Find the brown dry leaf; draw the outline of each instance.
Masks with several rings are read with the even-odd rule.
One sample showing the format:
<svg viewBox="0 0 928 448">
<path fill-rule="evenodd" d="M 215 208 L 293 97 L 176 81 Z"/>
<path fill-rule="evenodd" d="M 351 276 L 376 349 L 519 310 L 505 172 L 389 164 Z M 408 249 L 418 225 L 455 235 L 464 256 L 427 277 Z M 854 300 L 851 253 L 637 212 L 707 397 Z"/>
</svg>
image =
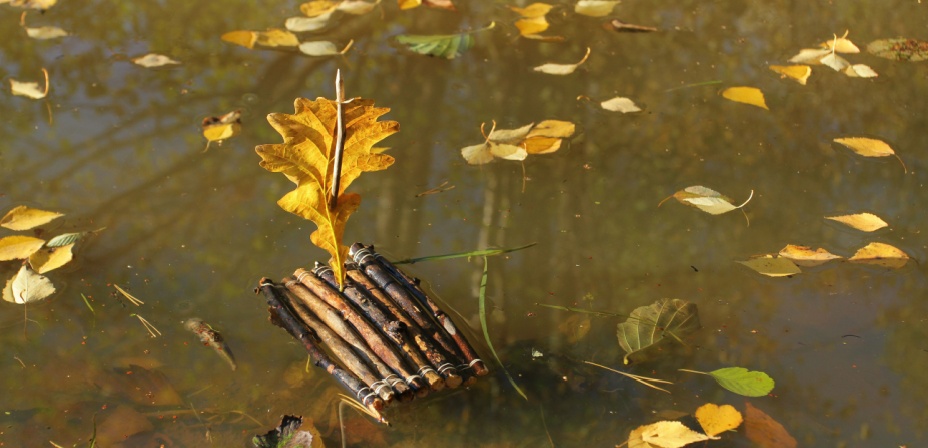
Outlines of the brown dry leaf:
<svg viewBox="0 0 928 448">
<path fill-rule="evenodd" d="M 722 93 L 723 97 L 732 101 L 751 105 L 769 110 L 765 102 L 764 96 L 761 90 L 753 87 L 733 87 L 725 89 Z"/>
<path fill-rule="evenodd" d="M 781 424 L 748 402 L 745 402 L 746 406 L 744 418 L 745 431 L 747 438 L 762 448 L 797 448 L 797 441 L 787 431 Z"/>
<path fill-rule="evenodd" d="M 567 75 L 572 73 L 582 64 L 588 59 L 591 51 L 589 47 L 587 47 L 586 53 L 582 59 L 578 63 L 572 64 L 562 64 L 548 63 L 534 68 L 535 71 L 541 72 L 554 75 Z"/>
<path fill-rule="evenodd" d="M 810 247 L 789 244 L 779 251 L 778 256 L 792 260 L 796 265 L 800 266 L 811 267 L 823 264 L 831 260 L 844 258 L 833 254 L 822 248 L 818 248 L 813 251 Z"/>
<path fill-rule="evenodd" d="M 128 406 L 122 405 L 118 405 L 113 409 L 103 411 L 99 417 L 99 423 L 95 429 L 94 443 L 102 447 L 109 446 L 116 446 L 133 435 L 154 430 L 154 425 L 144 415 Z"/>
<path fill-rule="evenodd" d="M 378 117 L 388 112 L 389 108 L 376 108 L 372 100 L 356 98 L 344 104 L 345 128 L 345 142 L 337 204 L 333 211 L 327 205 L 333 182 L 334 148 L 337 114 L 335 101 L 319 97 L 315 101 L 299 98 L 295 102 L 295 114 L 271 113 L 267 120 L 283 138 L 285 143 L 258 145 L 256 151 L 262 159 L 260 166 L 272 172 L 280 172 L 295 183 L 297 187 L 277 202 L 283 209 L 315 222 L 318 228 L 310 237 L 315 245 L 328 251 L 332 257 L 331 265 L 340 283 L 345 279 L 343 265 L 346 260 L 348 248 L 342 242 L 346 221 L 360 204 L 360 195 L 345 192 L 345 190 L 362 172 L 383 170 L 395 162 L 392 156 L 371 152 L 375 144 L 399 130 L 399 124 L 394 121 L 377 121 Z"/>
<path fill-rule="evenodd" d="M 29 265 L 40 275 L 58 268 L 70 262 L 73 258 L 72 250 L 75 242 L 67 245 L 57 247 L 41 249 L 29 256 Z"/>
<path fill-rule="evenodd" d="M 16 206 L 0 219 L 0 226 L 16 231 L 28 230 L 47 223 L 59 217 L 64 216 L 63 213 L 54 212 L 31 208 L 26 206 Z"/>
<path fill-rule="evenodd" d="M 787 77 L 796 81 L 802 85 L 806 85 L 808 79 L 811 74 L 811 68 L 807 65 L 792 65 L 788 66 L 770 65 L 769 68 L 780 75 L 782 79 Z"/>
<path fill-rule="evenodd" d="M 859 155 L 867 157 L 881 157 L 894 156 L 899 160 L 907 174 L 907 168 L 902 160 L 887 143 L 880 140 L 861 137 L 848 137 L 844 138 L 837 138 L 832 141 L 844 145 Z"/>
<path fill-rule="evenodd" d="M 709 436 L 699 433 L 688 428 L 678 421 L 662 421 L 653 424 L 641 426 L 632 431 L 629 436 L 628 443 L 628 448 L 679 448 L 692 443 L 709 440 Z"/>
<path fill-rule="evenodd" d="M 856 214 L 827 217 L 825 218 L 828 219 L 840 222 L 859 230 L 867 232 L 872 232 L 888 226 L 886 222 L 878 216 L 870 213 L 860 213 Z"/>
<path fill-rule="evenodd" d="M 892 268 L 900 268 L 904 266 L 910 258 L 905 252 L 893 246 L 886 244 L 877 242 L 873 242 L 858 250 L 848 261 L 864 264 L 869 264 Z"/>
<path fill-rule="evenodd" d="M 723 432 L 737 428 L 743 421 L 742 414 L 730 405 L 725 405 L 719 406 L 711 403 L 707 403 L 697 409 L 694 415 L 707 436 L 713 437 Z"/>
<path fill-rule="evenodd" d="M 768 254 L 753 257 L 746 261 L 735 261 L 738 263 L 744 265 L 761 274 L 771 277 L 787 277 L 801 273 L 800 268 L 788 258 L 775 256 Z"/>
<path fill-rule="evenodd" d="M 34 237 L 19 235 L 13 235 L 0 238 L 0 261 L 6 261 L 20 259 L 26 259 L 41 248 L 45 244 L 44 240 Z"/>
</svg>

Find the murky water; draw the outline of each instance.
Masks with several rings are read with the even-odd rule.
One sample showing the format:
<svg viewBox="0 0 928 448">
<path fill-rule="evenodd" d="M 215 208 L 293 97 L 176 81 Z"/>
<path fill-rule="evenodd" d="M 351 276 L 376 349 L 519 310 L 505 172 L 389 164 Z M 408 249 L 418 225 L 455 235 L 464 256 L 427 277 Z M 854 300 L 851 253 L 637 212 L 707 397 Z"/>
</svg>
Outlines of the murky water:
<svg viewBox="0 0 928 448">
<path fill-rule="evenodd" d="M 387 171 L 364 175 L 351 188 L 365 199 L 348 226 L 346 240 L 375 243 L 380 251 L 399 258 L 537 243 L 536 247 L 489 260 L 490 334 L 503 362 L 530 398 L 525 402 L 496 367 L 472 388 L 389 409 L 390 429 L 346 411 L 350 442 L 356 446 L 612 446 L 626 441 L 630 429 L 665 418 L 669 411 L 690 414 L 705 402 L 755 405 L 776 420 L 803 446 L 922 446 L 928 438 L 928 341 L 924 224 L 928 65 L 887 61 L 865 53 L 847 57 L 880 73 L 874 80 L 853 79 L 819 66 L 804 87 L 766 68 L 847 29 L 857 45 L 888 37 L 925 38 L 928 6 L 913 0 L 878 2 L 625 1 L 612 16 L 662 30 L 653 34 L 625 34 L 604 30 L 601 19 L 577 16 L 566 2 L 549 14 L 550 34 L 568 37 L 565 43 L 544 43 L 518 37 L 512 12 L 497 2 L 458 2 L 458 13 L 422 8 L 402 12 L 389 0 L 367 16 L 342 18 L 325 39 L 356 44 L 343 58 L 308 58 L 289 51 L 249 51 L 218 39 L 226 31 L 275 27 L 299 12 L 297 2 L 166 2 L 62 2 L 43 14 L 29 12 L 28 26 L 56 25 L 73 35 L 49 41 L 31 40 L 16 23 L 20 10 L 0 7 L 0 65 L 4 78 L 37 81 L 46 67 L 52 80 L 48 99 L 32 100 L 4 93 L 0 108 L 0 211 L 22 204 L 68 213 L 44 228 L 44 235 L 107 228 L 79 249 L 75 262 L 49 274 L 59 292 L 39 304 L 0 306 L 2 384 L 0 446 L 85 446 L 96 423 L 101 444 L 132 446 L 241 446 L 289 413 L 313 419 L 330 446 L 339 446 L 335 383 L 317 368 L 306 370 L 306 355 L 284 332 L 268 323 L 263 299 L 252 294 L 260 276 L 279 278 L 326 255 L 308 242 L 313 226 L 281 210 L 274 202 L 291 188 L 286 178 L 260 169 L 254 145 L 281 141 L 263 118 L 269 112 L 291 112 L 294 97 L 331 97 L 335 68 L 345 72 L 348 95 L 372 98 L 402 124 L 401 132 L 385 141 L 398 162 Z M 703 326 L 686 351 L 626 370 L 673 381 L 670 396 L 581 363 L 584 359 L 621 368 L 614 318 L 592 318 L 590 333 L 577 339 L 575 314 L 537 306 L 544 303 L 625 313 L 667 296 L 697 303 Z M 480 167 L 465 164 L 459 148 L 481 142 L 481 122 L 513 128 L 547 118 L 577 122 L 579 136 L 555 154 L 530 156 L 523 165 L 503 160 Z M 872 240 L 892 244 L 916 259 L 899 270 L 835 262 L 781 279 L 763 277 L 734 262 L 793 243 L 825 248 L 845 257 Z M 483 261 L 458 259 L 414 266 L 488 356 L 477 319 L 477 289 Z M 485 26 L 493 20 L 498 27 L 476 35 L 476 47 L 453 61 L 411 54 L 392 43 L 399 33 L 442 34 Z M 678 367 L 707 371 L 728 365 L 765 371 L 777 381 L 772 396 L 744 399 Z M 689 185 L 706 185 L 740 201 L 755 193 L 745 212 L 712 216 L 663 198 Z M 199 120 L 242 108 L 244 133 L 204 153 Z M 181 325 L 196 316 L 222 331 L 239 361 L 235 373 Z M 891 144 L 909 169 L 906 174 L 896 158 L 865 159 L 830 141 L 843 135 L 878 138 Z M 891 226 L 869 235 L 823 219 L 833 214 L 875 212 Z M 724 100 L 718 91 L 739 84 L 764 90 L 770 111 Z M 577 62 L 589 46 L 592 56 L 574 74 L 561 77 L 532 72 L 537 64 Z M 615 96 L 629 96 L 645 110 L 634 115 L 605 112 L 596 103 Z M 167 54 L 182 65 L 146 70 L 127 61 L 148 52 Z M 138 308 L 116 298 L 112 283 L 125 287 L 146 303 Z M 743 427 L 715 446 L 752 446 Z M 151 339 L 135 313 L 157 326 L 163 336 Z M 416 196 L 445 182 L 455 187 L 440 194 Z M 2 262 L 3 278 L 13 277 L 19 263 Z"/>
</svg>

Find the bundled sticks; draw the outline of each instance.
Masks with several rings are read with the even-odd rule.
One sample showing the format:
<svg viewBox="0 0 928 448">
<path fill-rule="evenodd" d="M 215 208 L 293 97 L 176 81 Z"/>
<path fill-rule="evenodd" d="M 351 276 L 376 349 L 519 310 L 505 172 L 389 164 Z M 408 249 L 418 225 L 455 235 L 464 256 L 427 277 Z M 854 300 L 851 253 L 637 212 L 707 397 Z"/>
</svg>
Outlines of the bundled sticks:
<svg viewBox="0 0 928 448">
<path fill-rule="evenodd" d="M 315 365 L 324 369 L 375 415 L 386 405 L 396 400 L 405 401 L 447 388 L 452 389 L 475 382 L 477 377 L 488 374 L 488 368 L 451 319 L 421 288 L 418 280 L 409 276 L 379 254 L 371 246 L 355 243 L 348 253 L 354 261 L 346 263 L 347 277 L 341 291 L 330 267 L 317 264 L 312 271 L 300 268 L 277 284 L 266 278 L 261 279 L 259 286 L 267 301 L 272 322 L 285 329 L 304 346 Z"/>
</svg>

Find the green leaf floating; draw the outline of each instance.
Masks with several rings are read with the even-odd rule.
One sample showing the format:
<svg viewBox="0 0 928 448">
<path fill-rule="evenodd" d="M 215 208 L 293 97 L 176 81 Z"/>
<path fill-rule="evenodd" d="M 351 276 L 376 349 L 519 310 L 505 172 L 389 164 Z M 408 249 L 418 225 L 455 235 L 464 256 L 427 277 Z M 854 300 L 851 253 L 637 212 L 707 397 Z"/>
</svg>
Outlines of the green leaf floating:
<svg viewBox="0 0 928 448">
<path fill-rule="evenodd" d="M 637 363 L 651 359 L 657 356 L 664 345 L 674 340 L 682 343 L 682 338 L 701 327 L 696 305 L 681 299 L 669 299 L 665 298 L 647 306 L 636 308 L 625 322 L 618 324 L 617 329 L 617 336 L 619 344 L 627 354 L 624 358 L 624 364 Z"/>
<path fill-rule="evenodd" d="M 414 52 L 420 54 L 453 59 L 469 49 L 474 45 L 474 40 L 471 34 L 481 31 L 491 29 L 496 25 L 494 21 L 488 27 L 463 33 L 447 35 L 401 35 L 396 37 L 397 41 L 407 46 Z"/>
<path fill-rule="evenodd" d="M 727 367 L 708 372 L 703 372 L 685 369 L 678 369 L 686 372 L 703 374 L 711 376 L 715 379 L 720 386 L 732 392 L 743 396 L 752 397 L 761 397 L 767 395 L 773 390 L 775 383 L 773 379 L 765 373 L 760 371 L 751 371 L 742 367 Z"/>
</svg>

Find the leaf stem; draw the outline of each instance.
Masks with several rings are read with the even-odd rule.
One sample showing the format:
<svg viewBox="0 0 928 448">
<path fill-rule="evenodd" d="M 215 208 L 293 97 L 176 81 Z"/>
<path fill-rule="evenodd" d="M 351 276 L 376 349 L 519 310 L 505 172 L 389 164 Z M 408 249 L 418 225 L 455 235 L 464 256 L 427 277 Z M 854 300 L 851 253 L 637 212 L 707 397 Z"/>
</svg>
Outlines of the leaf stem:
<svg viewBox="0 0 928 448">
<path fill-rule="evenodd" d="M 693 87 L 697 87 L 701 86 L 710 85 L 720 84 L 723 82 L 720 80 L 712 80 L 714 81 L 709 81 L 697 83 L 689 84 L 665 90 L 665 92 L 669 92 L 682 89 Z"/>
<path fill-rule="evenodd" d="M 339 69 L 336 74 L 336 79 L 335 83 L 336 91 L 336 104 L 337 114 L 336 137 L 334 152 L 334 157 L 332 179 L 331 183 L 332 187 L 332 191 L 329 206 L 329 210 L 335 210 L 337 204 L 340 186 L 340 177 L 342 166 L 342 159 L 345 143 L 344 139 L 345 129 L 343 104 L 345 100 L 344 86 Z"/>
<path fill-rule="evenodd" d="M 685 369 L 679 369 L 677 370 L 682 371 L 692 373 L 707 375 L 708 375 L 712 376 L 709 373 L 700 371 Z"/>
</svg>

